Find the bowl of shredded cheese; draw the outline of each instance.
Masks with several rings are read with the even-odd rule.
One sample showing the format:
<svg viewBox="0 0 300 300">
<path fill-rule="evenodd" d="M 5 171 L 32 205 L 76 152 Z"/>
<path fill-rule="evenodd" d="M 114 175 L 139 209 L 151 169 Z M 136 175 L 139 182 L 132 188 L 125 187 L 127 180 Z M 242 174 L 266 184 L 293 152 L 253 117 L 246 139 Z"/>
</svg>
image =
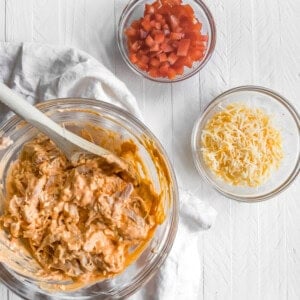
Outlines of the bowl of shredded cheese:
<svg viewBox="0 0 300 300">
<path fill-rule="evenodd" d="M 247 202 L 254 202 L 269 199 L 288 187 L 298 175 L 300 170 L 300 118 L 296 110 L 285 98 L 266 88 L 255 86 L 241 86 L 222 93 L 210 103 L 196 122 L 192 134 L 192 148 L 195 165 L 202 177 L 207 181 L 218 191 L 230 198 Z"/>
</svg>

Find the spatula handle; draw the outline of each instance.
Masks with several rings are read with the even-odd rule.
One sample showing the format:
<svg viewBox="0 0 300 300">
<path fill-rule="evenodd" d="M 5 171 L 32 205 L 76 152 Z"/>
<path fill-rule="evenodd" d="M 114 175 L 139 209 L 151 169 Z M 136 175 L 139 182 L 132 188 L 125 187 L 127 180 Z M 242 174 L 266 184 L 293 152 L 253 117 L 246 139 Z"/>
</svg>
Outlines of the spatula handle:
<svg viewBox="0 0 300 300">
<path fill-rule="evenodd" d="M 100 155 L 107 155 L 110 153 L 107 150 L 85 140 L 77 135 L 72 133 L 64 128 L 60 126 L 35 107 L 33 106 L 25 100 L 18 94 L 9 88 L 5 84 L 0 83 L 0 101 L 6 105 L 18 115 L 46 135 L 65 153 L 68 158 L 71 158 L 74 153 L 79 151 L 80 149 L 89 152 Z"/>
<path fill-rule="evenodd" d="M 57 132 L 62 133 L 62 128 L 57 124 L 40 111 L 25 100 L 18 94 L 12 90 L 2 83 L 0 83 L 0 101 L 7 106 L 18 115 L 29 123 L 36 127 L 41 131 L 44 132 L 44 123 L 46 122 L 48 127 L 54 131 L 59 131 Z M 41 124 L 42 126 L 38 125 Z"/>
</svg>

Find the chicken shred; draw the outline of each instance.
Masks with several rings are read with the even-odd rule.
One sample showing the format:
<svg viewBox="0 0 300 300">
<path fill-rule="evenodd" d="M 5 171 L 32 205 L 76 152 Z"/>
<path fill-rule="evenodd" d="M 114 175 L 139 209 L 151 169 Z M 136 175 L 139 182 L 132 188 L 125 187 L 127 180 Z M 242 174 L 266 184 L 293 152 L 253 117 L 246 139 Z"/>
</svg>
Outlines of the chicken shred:
<svg viewBox="0 0 300 300">
<path fill-rule="evenodd" d="M 148 238 L 151 230 L 156 226 L 152 200 L 155 195 L 150 195 L 149 199 L 145 199 L 145 195 L 140 195 L 139 190 L 116 174 L 108 174 L 100 168 L 96 157 L 92 158 L 84 158 L 74 167 L 52 142 L 46 136 L 40 135 L 24 146 L 17 161 L 11 166 L 7 182 L 7 192 L 5 213 L 1 218 L 2 225 L 8 231 L 12 238 L 21 238 L 27 241 L 32 254 L 44 269 L 50 271 L 58 271 L 67 276 L 74 278 L 88 273 L 107 274 L 115 274 L 120 272 L 126 267 L 126 257 L 130 249 L 137 246 Z"/>
</svg>

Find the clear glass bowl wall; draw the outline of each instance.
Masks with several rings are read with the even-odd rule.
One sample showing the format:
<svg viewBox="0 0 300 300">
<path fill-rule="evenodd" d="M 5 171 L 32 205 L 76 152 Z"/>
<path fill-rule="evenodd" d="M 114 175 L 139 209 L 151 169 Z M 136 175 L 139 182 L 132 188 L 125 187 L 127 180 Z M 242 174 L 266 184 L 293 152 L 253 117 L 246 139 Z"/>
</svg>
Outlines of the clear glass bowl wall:
<svg viewBox="0 0 300 300">
<path fill-rule="evenodd" d="M 152 179 L 158 191 L 165 189 L 170 191 L 164 200 L 164 205 L 166 216 L 165 222 L 157 228 L 154 236 L 140 257 L 122 273 L 114 278 L 105 280 L 88 287 L 83 288 L 77 291 L 53 293 L 47 292 L 39 287 L 39 282 L 26 278 L 10 269 L 4 264 L 0 262 L 0 280 L 18 295 L 28 299 L 108 299 L 121 298 L 131 295 L 154 275 L 166 258 L 171 248 L 176 233 L 178 220 L 178 194 L 175 176 L 166 154 L 158 140 L 153 135 L 142 123 L 130 114 L 121 109 L 97 100 L 77 99 L 59 99 L 45 102 L 38 105 L 40 109 L 58 123 L 70 123 L 75 124 L 77 128 L 83 128 L 88 123 L 103 128 L 110 129 L 121 134 L 124 139 L 133 139 L 137 146 L 143 159 L 151 174 Z M 37 131 L 29 125 L 25 125 L 16 115 L 0 126 L 0 135 L 10 136 L 14 143 L 9 148 L 0 151 L 0 195 L 1 213 L 3 209 L 3 201 L 5 194 L 5 180 L 9 166 L 17 157 L 22 145 L 36 135 Z M 170 186 L 165 186 L 159 179 L 151 157 L 141 141 L 144 135 L 153 141 L 155 147 L 162 156 L 171 178 Z M 0 240 L 0 247 L 3 246 Z"/>
</svg>

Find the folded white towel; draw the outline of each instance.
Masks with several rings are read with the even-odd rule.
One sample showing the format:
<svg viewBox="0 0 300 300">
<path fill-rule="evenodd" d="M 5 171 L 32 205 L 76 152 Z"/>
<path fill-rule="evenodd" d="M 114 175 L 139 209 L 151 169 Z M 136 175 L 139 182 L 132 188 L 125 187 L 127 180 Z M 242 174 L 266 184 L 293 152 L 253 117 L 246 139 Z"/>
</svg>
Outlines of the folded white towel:
<svg viewBox="0 0 300 300">
<path fill-rule="evenodd" d="M 0 43 L 0 80 L 16 91 L 24 95 L 32 104 L 49 99 L 69 97 L 80 97 L 96 99 L 100 99 L 126 109 L 141 119 L 141 115 L 135 99 L 126 86 L 99 62 L 84 52 L 65 47 L 53 47 L 28 43 L 22 44 Z M 136 299 L 197 299 L 199 295 L 199 286 L 201 278 L 201 251 L 198 247 L 201 237 L 200 230 L 210 228 L 216 218 L 216 211 L 204 202 L 187 191 L 180 189 L 180 215 L 178 232 L 172 249 L 165 263 L 149 284 L 132 297 Z M 0 103 L 0 122 L 9 116 L 8 110 Z"/>
<path fill-rule="evenodd" d="M 60 47 L 53 47 L 37 44 L 27 43 L 23 44 L 1 43 L 0 44 L 0 80 L 16 91 L 22 94 L 32 103 L 56 98 L 77 97 L 100 99 L 126 109 L 137 116 L 142 117 L 139 110 L 135 99 L 123 82 L 118 79 L 106 68 L 94 58 L 83 52 L 72 48 Z M 0 121 L 4 116 L 4 112 L 7 111 L 1 103 L 0 106 Z"/>
</svg>

